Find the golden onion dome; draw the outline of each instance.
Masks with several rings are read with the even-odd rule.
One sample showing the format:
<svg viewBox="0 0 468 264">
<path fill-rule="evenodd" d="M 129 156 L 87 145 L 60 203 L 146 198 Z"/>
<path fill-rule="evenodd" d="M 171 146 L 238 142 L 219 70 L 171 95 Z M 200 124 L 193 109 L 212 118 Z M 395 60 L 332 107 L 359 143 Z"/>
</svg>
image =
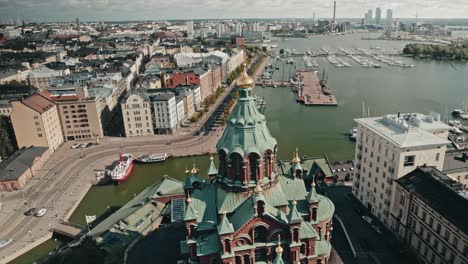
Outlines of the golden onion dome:
<svg viewBox="0 0 468 264">
<path fill-rule="evenodd" d="M 191 172 L 193 175 L 197 175 L 199 171 L 196 167 L 195 163 L 194 165 L 193 163 L 193 167 L 191 171 Z"/>
<path fill-rule="evenodd" d="M 244 62 L 243 67 L 243 71 L 237 79 L 237 86 L 242 89 L 251 88 L 254 86 L 254 81 L 247 73 L 247 66 Z"/>
<path fill-rule="evenodd" d="M 263 188 L 259 185 L 261 184 L 257 184 L 255 188 L 254 189 L 254 193 L 256 193 L 257 194 L 262 192 L 263 190 Z"/>
<path fill-rule="evenodd" d="M 276 250 L 275 250 L 277 254 L 282 254 L 283 252 L 283 248 L 281 246 L 280 237 L 278 237 L 278 242 Z"/>
<path fill-rule="evenodd" d="M 296 147 L 296 150 L 293 155 L 294 155 L 293 159 L 292 160 L 293 163 L 298 164 L 302 161 L 300 159 L 299 157 L 298 150 Z"/>
</svg>

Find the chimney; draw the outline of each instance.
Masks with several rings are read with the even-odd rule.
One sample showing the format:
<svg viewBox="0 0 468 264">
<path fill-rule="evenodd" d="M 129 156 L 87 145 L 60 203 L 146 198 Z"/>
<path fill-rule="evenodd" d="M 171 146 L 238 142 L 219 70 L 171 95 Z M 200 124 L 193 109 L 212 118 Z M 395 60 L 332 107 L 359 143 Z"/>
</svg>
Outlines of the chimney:
<svg viewBox="0 0 468 264">
<path fill-rule="evenodd" d="M 398 112 L 398 119 L 400 119 L 400 112 Z"/>
</svg>

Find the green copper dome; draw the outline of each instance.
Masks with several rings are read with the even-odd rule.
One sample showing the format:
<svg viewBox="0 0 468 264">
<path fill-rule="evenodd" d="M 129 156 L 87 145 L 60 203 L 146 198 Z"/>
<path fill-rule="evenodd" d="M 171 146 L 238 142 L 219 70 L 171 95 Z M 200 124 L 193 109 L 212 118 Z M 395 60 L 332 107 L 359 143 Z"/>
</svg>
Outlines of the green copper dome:
<svg viewBox="0 0 468 264">
<path fill-rule="evenodd" d="M 248 88 L 239 90 L 240 94 L 237 104 L 228 118 L 226 128 L 222 136 L 217 144 L 217 148 L 218 152 L 223 150 L 228 157 L 232 153 L 239 153 L 244 159 L 251 153 L 255 153 L 262 157 L 267 150 L 273 152 L 277 143 L 276 139 L 272 137 L 267 127 L 265 116 L 259 112 L 256 105 L 250 88 Z"/>
</svg>

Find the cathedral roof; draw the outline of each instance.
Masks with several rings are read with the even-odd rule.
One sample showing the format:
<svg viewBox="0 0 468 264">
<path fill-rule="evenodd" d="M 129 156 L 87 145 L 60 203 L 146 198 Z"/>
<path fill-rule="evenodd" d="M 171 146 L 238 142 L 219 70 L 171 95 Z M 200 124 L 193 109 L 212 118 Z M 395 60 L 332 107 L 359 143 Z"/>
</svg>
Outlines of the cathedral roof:
<svg viewBox="0 0 468 264">
<path fill-rule="evenodd" d="M 258 111 L 254 97 L 251 95 L 252 91 L 249 87 L 248 89 L 239 89 L 240 96 L 236 105 L 228 118 L 225 130 L 222 136 L 217 143 L 217 151 L 224 150 L 228 156 L 232 153 L 238 153 L 244 158 L 251 153 L 255 153 L 262 157 L 265 151 L 268 150 L 273 151 L 277 143 L 276 139 L 272 137 L 267 127 L 265 116 Z"/>
<path fill-rule="evenodd" d="M 306 198 L 309 203 L 317 203 L 319 200 L 317 192 L 316 193 L 315 182 L 313 178 L 311 189 Z"/>
<path fill-rule="evenodd" d="M 210 164 L 207 175 L 210 176 L 219 174 L 218 173 L 218 171 L 214 163 L 214 159 L 211 155 L 210 160 Z"/>
<path fill-rule="evenodd" d="M 234 229 L 232 223 L 230 223 L 227 215 L 226 212 L 225 212 L 222 217 L 221 223 L 222 224 L 218 225 L 218 234 L 221 235 L 229 234 L 234 233 Z"/>
<path fill-rule="evenodd" d="M 290 210 L 288 216 L 288 223 L 291 224 L 295 224 L 299 223 L 303 220 L 301 215 L 300 214 L 297 209 L 297 201 L 295 200 L 293 200 L 291 209 Z"/>
</svg>

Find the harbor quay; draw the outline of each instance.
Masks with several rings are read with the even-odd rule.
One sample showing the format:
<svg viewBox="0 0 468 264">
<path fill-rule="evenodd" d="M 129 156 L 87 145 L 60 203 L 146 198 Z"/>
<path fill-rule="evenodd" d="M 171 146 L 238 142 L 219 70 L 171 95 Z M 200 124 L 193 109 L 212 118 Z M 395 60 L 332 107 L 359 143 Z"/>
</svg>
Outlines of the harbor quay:
<svg viewBox="0 0 468 264">
<path fill-rule="evenodd" d="M 337 106 L 337 101 L 334 95 L 331 94 L 329 89 L 326 86 L 325 79 L 320 82 L 315 71 L 311 70 L 305 70 L 303 71 L 298 71 L 297 76 L 299 80 L 299 86 L 296 88 L 297 92 L 297 101 L 305 105 L 316 106 Z"/>
</svg>

